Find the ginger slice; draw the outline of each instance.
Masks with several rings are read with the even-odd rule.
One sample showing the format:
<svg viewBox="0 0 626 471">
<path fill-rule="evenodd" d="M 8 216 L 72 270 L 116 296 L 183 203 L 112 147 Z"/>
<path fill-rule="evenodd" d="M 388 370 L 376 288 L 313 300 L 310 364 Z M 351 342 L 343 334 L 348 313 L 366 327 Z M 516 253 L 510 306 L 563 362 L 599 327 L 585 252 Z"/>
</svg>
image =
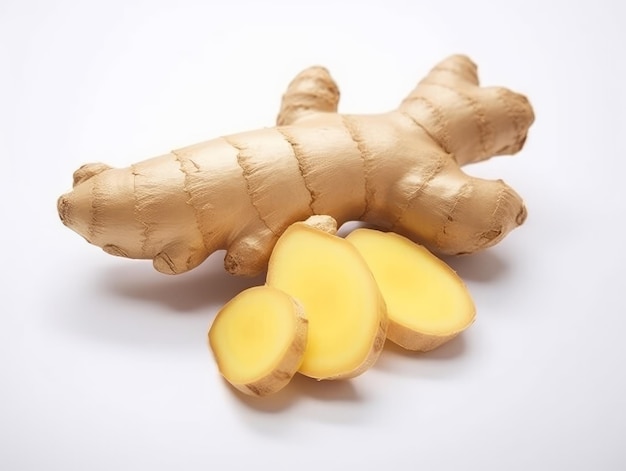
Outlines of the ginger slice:
<svg viewBox="0 0 626 471">
<path fill-rule="evenodd" d="M 267 277 L 267 284 L 284 291 L 300 301 L 303 305 L 309 321 L 308 338 L 303 360 L 299 370 L 301 374 L 320 380 L 349 378 L 361 374 L 375 362 L 383 347 L 386 334 L 387 321 L 385 304 L 374 278 L 367 265 L 354 246 L 342 238 L 315 228 L 302 221 L 289 226 L 278 241 L 270 258 Z"/>
<path fill-rule="evenodd" d="M 346 239 L 355 246 L 365 259 L 374 275 L 387 305 L 389 320 L 387 338 L 406 349 L 418 351 L 429 351 L 450 340 L 473 323 L 475 316 L 475 306 L 466 286 L 454 270 L 422 246 L 414 243 L 408 239 L 395 233 L 387 233 L 371 229 L 359 228 L 347 235 Z"/>
<path fill-rule="evenodd" d="M 300 365 L 307 339 L 307 320 L 301 305 L 287 294 L 277 289 L 266 286 L 257 286 L 243 291 L 226 304 L 218 313 L 208 333 L 209 342 L 217 362 L 219 371 L 230 384 L 245 394 L 256 396 L 264 396 L 278 391 L 288 384 Z"/>
</svg>

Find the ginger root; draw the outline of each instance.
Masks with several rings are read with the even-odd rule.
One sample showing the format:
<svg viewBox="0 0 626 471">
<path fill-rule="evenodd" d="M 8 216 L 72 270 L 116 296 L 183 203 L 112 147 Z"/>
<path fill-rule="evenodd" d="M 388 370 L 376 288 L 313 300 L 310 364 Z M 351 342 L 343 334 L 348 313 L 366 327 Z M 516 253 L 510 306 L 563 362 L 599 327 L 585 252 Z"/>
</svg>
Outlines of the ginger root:
<svg viewBox="0 0 626 471">
<path fill-rule="evenodd" d="M 208 336 L 210 345 L 222 376 L 237 389 L 246 394 L 256 396 L 263 396 L 277 392 L 289 383 L 301 364 L 307 339 L 307 320 L 301 305 L 295 300 L 283 292 L 267 286 L 260 286 L 247 289 L 240 293 L 227 303 L 218 313 L 210 328 Z"/>
<path fill-rule="evenodd" d="M 365 259 L 375 278 L 387 306 L 389 325 L 386 338 L 407 349 L 418 351 L 429 351 L 452 339 L 472 324 L 475 317 L 475 305 L 463 281 L 449 266 L 426 249 L 399 235 L 360 227 L 346 236 L 346 240 L 353 244 Z"/>
<path fill-rule="evenodd" d="M 305 222 L 297 222 L 288 227 L 279 239 L 270 258 L 267 276 L 267 284 L 287 293 L 302 303 L 308 320 L 307 342 L 299 373 L 317 379 L 340 379 L 353 377 L 362 373 L 374 363 L 382 350 L 386 336 L 387 320 L 385 304 L 375 280 L 365 261 L 353 245 L 342 238 L 328 233 Z"/>
<path fill-rule="evenodd" d="M 119 169 L 99 163 L 85 165 L 75 172 L 73 190 L 57 199 L 58 212 L 63 223 L 110 254 L 139 259 L 152 259 L 156 270 L 176 275 L 198 266 L 215 250 L 226 249 L 225 268 L 233 274 L 254 275 L 266 268 L 274 244 L 290 224 L 316 214 L 329 214 L 340 224 L 357 219 L 416 240 L 435 252 L 449 254 L 471 253 L 493 245 L 525 220 L 526 210 L 520 197 L 501 180 L 487 180 L 468 176 L 459 167 L 497 155 L 515 153 L 521 149 L 534 116 L 527 98 L 503 88 L 480 88 L 475 65 L 469 58 L 456 54 L 437 64 L 395 110 L 377 115 L 338 115 L 339 89 L 323 67 L 306 68 L 288 86 L 275 127 L 221 137 L 175 151 Z"/>
</svg>

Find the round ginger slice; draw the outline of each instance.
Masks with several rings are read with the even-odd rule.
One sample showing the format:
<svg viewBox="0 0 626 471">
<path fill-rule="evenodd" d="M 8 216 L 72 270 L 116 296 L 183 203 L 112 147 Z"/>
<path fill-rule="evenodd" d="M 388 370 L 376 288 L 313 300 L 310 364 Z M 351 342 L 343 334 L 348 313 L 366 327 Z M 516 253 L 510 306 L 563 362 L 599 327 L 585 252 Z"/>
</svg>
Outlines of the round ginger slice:
<svg viewBox="0 0 626 471">
<path fill-rule="evenodd" d="M 285 291 L 303 304 L 309 323 L 307 346 L 299 373 L 317 379 L 342 379 L 356 376 L 367 370 L 377 359 L 384 344 L 387 325 L 387 316 L 384 302 L 374 278 L 367 265 L 354 246 L 342 238 L 328 233 L 302 222 L 290 225 L 279 239 L 270 258 L 267 277 L 267 284 Z"/>
<path fill-rule="evenodd" d="M 465 284 L 455 271 L 425 248 L 400 235 L 391 232 L 387 233 L 371 229 L 359 228 L 347 235 L 346 239 L 353 244 L 366 260 L 378 284 L 387 305 L 389 324 L 387 338 L 397 344 L 407 349 L 417 351 L 429 351 L 450 340 L 471 325 L 475 318 L 475 305 Z"/>
<path fill-rule="evenodd" d="M 284 292 L 268 286 L 259 286 L 244 290 L 227 303 L 218 313 L 208 333 L 209 343 L 221 374 L 230 384 L 243 393 L 254 396 L 264 396 L 277 392 L 288 384 L 300 366 L 306 344 L 308 323 L 300 303 Z"/>
</svg>

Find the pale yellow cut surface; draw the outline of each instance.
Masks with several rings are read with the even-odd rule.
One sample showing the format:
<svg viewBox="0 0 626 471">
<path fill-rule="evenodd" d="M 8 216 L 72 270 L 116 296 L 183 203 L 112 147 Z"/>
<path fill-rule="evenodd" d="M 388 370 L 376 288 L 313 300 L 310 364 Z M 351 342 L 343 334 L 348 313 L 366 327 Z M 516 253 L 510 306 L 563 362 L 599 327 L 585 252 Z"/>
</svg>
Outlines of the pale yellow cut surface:
<svg viewBox="0 0 626 471">
<path fill-rule="evenodd" d="M 387 322 L 385 306 L 373 276 L 364 260 L 353 246 L 342 238 L 312 228 L 303 223 L 295 223 L 286 230 L 277 243 L 270 259 L 267 278 L 268 285 L 281 289 L 300 301 L 303 305 L 309 321 L 307 345 L 300 370 L 302 374 L 319 379 L 335 379 L 355 376 L 365 371 L 377 359 L 384 342 Z"/>
<path fill-rule="evenodd" d="M 466 328 L 473 322 L 475 315 L 475 306 L 466 286 L 457 274 L 446 264 L 425 248 L 397 234 L 362 228 L 354 231 L 345 238 L 359 250 L 367 262 L 379 286 L 386 303 L 390 322 L 388 338 L 401 345 L 416 350 L 429 350 L 448 340 Z"/>
<path fill-rule="evenodd" d="M 306 320 L 300 305 L 284 292 L 267 286 L 259 286 L 243 291 L 224 306 L 217 315 L 209 331 L 209 342 L 217 362 L 221 374 L 234 386 L 246 393 L 256 395 L 264 395 L 276 391 L 284 386 L 297 370 L 301 362 L 306 340 Z"/>
</svg>

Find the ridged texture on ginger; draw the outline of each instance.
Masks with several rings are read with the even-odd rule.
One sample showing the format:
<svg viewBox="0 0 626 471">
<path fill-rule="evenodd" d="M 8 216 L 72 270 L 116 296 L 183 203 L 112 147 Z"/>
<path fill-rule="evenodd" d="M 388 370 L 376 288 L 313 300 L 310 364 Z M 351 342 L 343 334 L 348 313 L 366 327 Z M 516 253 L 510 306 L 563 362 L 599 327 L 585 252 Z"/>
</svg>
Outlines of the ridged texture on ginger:
<svg viewBox="0 0 626 471">
<path fill-rule="evenodd" d="M 319 213 L 332 216 L 340 225 L 347 221 L 359 220 L 403 234 L 437 252 L 449 254 L 471 253 L 495 244 L 525 220 L 526 210 L 520 197 L 504 181 L 473 178 L 462 171 L 460 166 L 502 154 L 513 154 L 521 149 L 534 116 L 530 105 L 524 96 L 500 87 L 479 87 L 476 66 L 467 56 L 450 56 L 432 69 L 395 111 L 368 115 L 337 114 L 339 90 L 326 69 L 317 66 L 305 70 L 292 81 L 284 95 L 276 127 L 223 136 L 119 169 L 102 164 L 87 164 L 75 172 L 73 191 L 58 198 L 58 213 L 65 224 L 108 253 L 131 258 L 152 259 L 156 270 L 174 275 L 195 267 L 217 250 L 226 249 L 225 268 L 233 274 L 252 275 L 264 270 L 277 239 L 291 223 Z"/>
<path fill-rule="evenodd" d="M 248 395 L 263 396 L 275 393 L 287 385 L 301 364 L 307 339 L 308 322 L 302 307 L 297 301 L 282 291 L 266 286 L 260 286 L 247 289 L 228 302 L 218 313 L 209 330 L 209 342 L 220 372 L 235 388 Z"/>
<path fill-rule="evenodd" d="M 300 301 L 304 307 L 309 324 L 307 345 L 299 372 L 307 376 L 318 379 L 339 379 L 357 376 L 369 368 L 378 357 L 384 344 L 387 326 L 387 318 L 385 304 L 373 276 L 364 260 L 352 244 L 344 239 L 302 223 L 294 223 L 284 233 L 279 240 L 270 259 L 267 277 L 267 284 L 284 291 Z"/>
<path fill-rule="evenodd" d="M 399 235 L 370 229 L 360 228 L 350 233 L 345 239 L 353 244 L 365 259 L 377 282 L 387 306 L 389 321 L 387 336 L 393 342 L 407 349 L 418 351 L 429 351 L 452 339 L 472 324 L 475 317 L 475 306 L 471 296 L 464 282 L 449 266 L 426 249 Z"/>
</svg>

